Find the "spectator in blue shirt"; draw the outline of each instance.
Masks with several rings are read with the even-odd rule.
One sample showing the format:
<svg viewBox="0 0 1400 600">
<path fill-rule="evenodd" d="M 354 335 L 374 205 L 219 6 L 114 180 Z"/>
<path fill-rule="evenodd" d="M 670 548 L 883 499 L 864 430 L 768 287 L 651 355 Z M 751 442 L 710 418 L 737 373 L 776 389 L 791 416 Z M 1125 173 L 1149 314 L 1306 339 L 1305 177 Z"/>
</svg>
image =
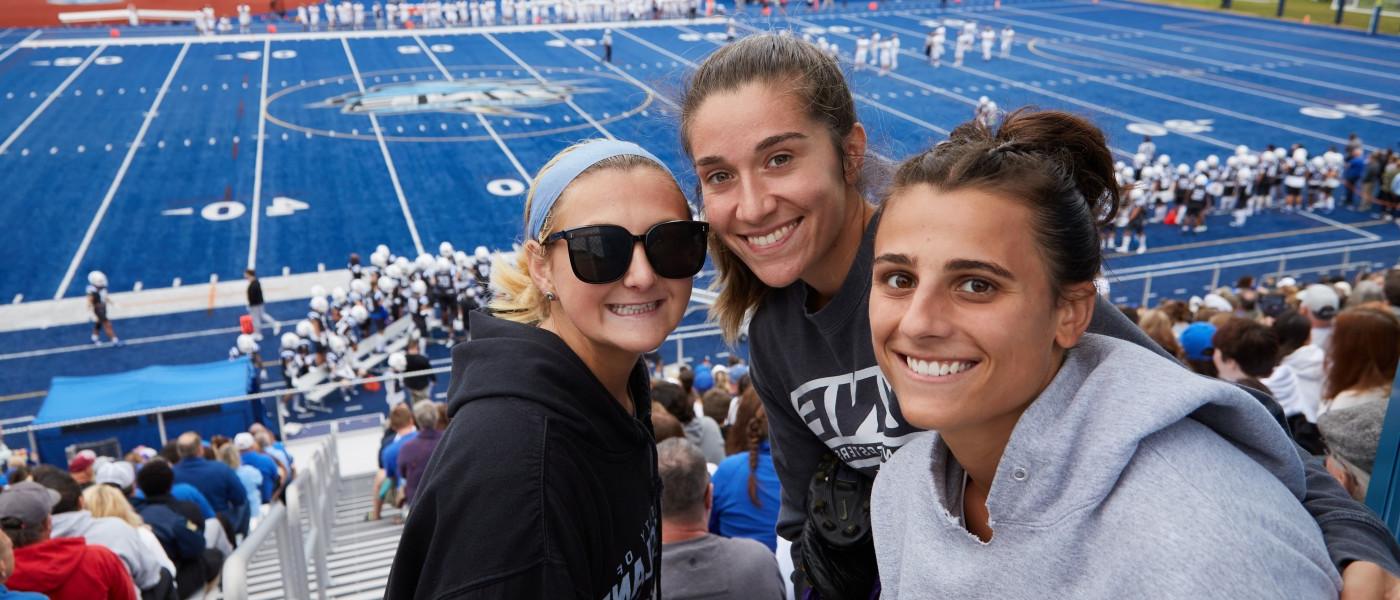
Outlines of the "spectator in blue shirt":
<svg viewBox="0 0 1400 600">
<path fill-rule="evenodd" d="M 380 467 L 374 480 L 374 494 L 371 511 L 366 517 L 367 521 L 379 520 L 384 502 L 388 502 L 393 506 L 398 505 L 393 494 L 398 487 L 400 475 L 397 468 L 397 462 L 399 451 L 404 443 L 417 437 L 417 432 L 414 426 L 412 413 L 408 405 L 401 403 L 396 405 L 390 410 L 388 426 L 381 441 L 381 449 L 378 456 Z"/>
<path fill-rule="evenodd" d="M 762 403 L 753 388 L 749 388 L 741 397 L 734 425 L 730 431 L 727 450 L 732 454 L 722 461 L 713 475 L 713 507 L 710 515 L 709 530 L 717 535 L 754 539 L 776 552 L 776 526 L 780 505 L 780 483 L 774 467 L 768 440 L 768 424 Z"/>
<path fill-rule="evenodd" d="M 281 481 L 283 486 L 290 483 L 294 477 L 294 457 L 287 451 L 285 447 L 267 427 L 260 423 L 253 423 L 249 428 L 249 432 L 253 434 L 264 454 L 276 460 L 283 470 Z"/>
<path fill-rule="evenodd" d="M 180 462 L 173 466 L 176 481 L 192 485 L 208 500 L 215 511 L 231 525 L 231 531 L 246 535 L 250 515 L 245 488 L 233 470 L 221 462 L 206 460 L 203 455 L 202 441 L 198 433 L 190 431 L 182 434 L 177 441 L 177 450 L 180 456 Z"/>
<path fill-rule="evenodd" d="M 280 477 L 278 463 L 271 457 L 262 453 L 262 448 L 251 433 L 244 432 L 235 435 L 233 442 L 240 454 L 240 458 L 244 464 L 254 467 L 261 473 L 262 477 L 260 488 L 262 504 L 270 502 L 279 486 Z"/>
<path fill-rule="evenodd" d="M 1345 195 L 1344 204 L 1348 207 L 1353 207 L 1353 203 L 1361 184 L 1361 180 L 1366 170 L 1366 161 L 1363 148 L 1355 148 L 1350 151 L 1343 174 L 1345 182 Z"/>
</svg>

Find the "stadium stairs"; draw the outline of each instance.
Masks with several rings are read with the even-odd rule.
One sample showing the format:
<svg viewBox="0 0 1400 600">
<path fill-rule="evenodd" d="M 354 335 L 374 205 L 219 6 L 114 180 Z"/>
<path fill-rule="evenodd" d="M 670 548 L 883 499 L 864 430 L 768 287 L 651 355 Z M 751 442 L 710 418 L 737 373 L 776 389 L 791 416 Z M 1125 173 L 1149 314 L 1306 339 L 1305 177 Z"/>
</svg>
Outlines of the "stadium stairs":
<svg viewBox="0 0 1400 600">
<path fill-rule="evenodd" d="M 222 578 L 221 600 L 263 600 L 282 599 L 305 600 L 382 598 L 402 529 L 400 510 L 385 507 L 378 521 L 365 521 L 372 504 L 372 472 L 341 477 L 337 435 L 329 435 L 316 442 L 312 455 L 297 459 L 297 479 L 285 490 L 286 502 L 269 504 L 257 525 L 225 563 Z"/>
<path fill-rule="evenodd" d="M 327 557 L 328 571 L 332 582 L 327 591 L 327 598 L 346 599 L 381 599 L 402 529 L 399 510 L 385 507 L 380 521 L 365 522 L 364 517 L 370 511 L 372 475 L 343 479 L 336 487 L 335 517 L 332 533 L 333 544 Z M 277 546 L 268 546 L 256 553 L 248 569 L 249 600 L 268 600 L 288 598 L 279 569 Z M 315 595 L 317 584 L 314 575 L 309 572 L 311 591 Z"/>
</svg>

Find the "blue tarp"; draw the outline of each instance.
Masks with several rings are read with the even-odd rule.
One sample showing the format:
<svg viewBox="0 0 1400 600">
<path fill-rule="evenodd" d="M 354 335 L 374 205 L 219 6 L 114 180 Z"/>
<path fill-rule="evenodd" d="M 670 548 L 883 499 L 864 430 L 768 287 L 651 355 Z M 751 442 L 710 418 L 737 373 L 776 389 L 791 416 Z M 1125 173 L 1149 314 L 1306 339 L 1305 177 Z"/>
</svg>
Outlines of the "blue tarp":
<svg viewBox="0 0 1400 600">
<path fill-rule="evenodd" d="M 107 444 L 115 440 L 118 455 L 140 444 L 159 448 L 163 442 L 160 429 L 162 421 L 169 439 L 185 431 L 197 431 L 206 439 L 215 434 L 230 436 L 247 429 L 264 410 L 259 401 L 240 401 L 203 407 L 169 410 L 174 407 L 244 395 L 251 390 L 254 369 L 246 359 L 180 366 L 155 366 L 117 374 L 83 377 L 54 377 L 49 393 L 33 424 L 40 429 L 34 433 L 41 461 L 58 466 L 66 465 L 68 449 L 76 444 Z M 122 416 L 149 411 L 160 411 L 161 415 Z M 78 420 L 92 420 L 83 424 L 74 424 Z"/>
<path fill-rule="evenodd" d="M 116 414 L 151 410 L 203 401 L 244 395 L 248 393 L 252 370 L 249 359 L 245 358 L 234 361 L 227 360 L 200 364 L 173 366 L 153 366 L 116 374 L 79 377 L 54 377 L 48 394 L 33 423 L 37 426 Z"/>
</svg>

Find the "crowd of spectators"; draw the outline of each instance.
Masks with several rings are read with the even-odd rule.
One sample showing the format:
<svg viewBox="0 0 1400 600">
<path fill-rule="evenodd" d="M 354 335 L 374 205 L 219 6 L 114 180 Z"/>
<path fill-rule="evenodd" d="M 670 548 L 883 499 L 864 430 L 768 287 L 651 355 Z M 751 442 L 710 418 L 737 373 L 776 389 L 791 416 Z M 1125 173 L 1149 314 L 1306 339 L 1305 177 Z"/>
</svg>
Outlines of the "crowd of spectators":
<svg viewBox="0 0 1400 600">
<path fill-rule="evenodd" d="M 1356 499 L 1364 501 L 1400 355 L 1400 267 L 1385 272 L 1361 274 L 1351 280 L 1336 276 L 1305 284 L 1291 277 L 1258 281 L 1248 277 L 1189 301 L 1168 300 L 1149 310 L 1120 307 L 1146 334 L 1194 371 L 1268 393 L 1279 403 L 1296 442 L 1314 454 L 1324 456 L 1328 469 Z"/>
<path fill-rule="evenodd" d="M 120 458 L 99 455 L 86 449 L 72 456 L 66 470 L 49 465 L 29 467 L 15 463 L 5 475 L 9 483 L 0 497 L 0 597 L 88 600 L 94 598 L 172 600 L 200 597 L 216 589 L 224 560 L 295 476 L 292 457 L 266 427 L 256 424 L 230 438 L 218 434 L 206 442 L 197 432 L 186 432 L 159 450 L 140 446 Z"/>
<path fill-rule="evenodd" d="M 371 512 L 364 518 L 368 521 L 380 520 L 385 505 L 401 509 L 402 513 L 394 518 L 399 522 L 411 507 L 415 490 L 449 420 L 446 404 L 420 398 L 411 405 L 401 402 L 391 407 L 377 455 L 379 463 L 373 482 L 373 499 Z"/>
</svg>

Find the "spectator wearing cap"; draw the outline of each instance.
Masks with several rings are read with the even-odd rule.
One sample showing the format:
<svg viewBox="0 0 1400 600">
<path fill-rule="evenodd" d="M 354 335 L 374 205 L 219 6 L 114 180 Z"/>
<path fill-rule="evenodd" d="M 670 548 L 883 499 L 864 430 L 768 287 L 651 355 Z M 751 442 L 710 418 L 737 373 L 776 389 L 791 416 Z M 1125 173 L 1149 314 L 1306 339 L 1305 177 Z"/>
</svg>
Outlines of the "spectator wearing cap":
<svg viewBox="0 0 1400 600">
<path fill-rule="evenodd" d="M 134 507 L 142 518 L 151 528 L 176 567 L 176 583 L 182 597 L 187 597 L 218 577 L 224 561 L 224 552 L 207 546 L 204 520 L 198 507 L 192 503 L 179 500 L 170 495 L 175 476 L 169 464 L 161 459 L 149 461 L 137 475 L 137 485 L 145 497 L 136 501 Z"/>
<path fill-rule="evenodd" d="M 1216 331 L 1216 327 L 1208 322 L 1195 322 L 1186 327 L 1180 334 L 1180 341 L 1187 365 L 1193 372 L 1215 378 L 1218 374 L 1214 363 L 1212 339 Z"/>
<path fill-rule="evenodd" d="M 1360 502 L 1365 501 L 1389 399 L 1384 398 L 1380 400 L 1329 411 L 1319 417 L 1318 426 L 1326 445 L 1325 467 L 1343 486 L 1353 498 Z"/>
<path fill-rule="evenodd" d="M 403 443 L 397 458 L 397 471 L 404 481 L 403 489 L 405 505 L 411 507 L 414 495 L 427 463 L 442 436 L 437 403 L 425 400 L 413 404 L 412 413 L 418 432 L 417 436 Z"/>
<path fill-rule="evenodd" d="M 7 535 L 0 535 L 0 600 L 48 600 L 45 595 L 34 592 L 12 591 L 6 588 L 5 584 L 15 567 L 14 551 L 13 544 Z"/>
<path fill-rule="evenodd" d="M 243 464 L 250 466 L 257 470 L 261 475 L 260 492 L 261 503 L 271 502 L 277 490 L 280 486 L 280 478 L 277 460 L 263 453 L 263 449 L 254 436 L 246 431 L 238 434 L 234 438 L 233 443 Z"/>
<path fill-rule="evenodd" d="M 112 551 L 100 545 L 89 545 L 81 538 L 53 538 L 51 510 L 61 501 L 59 493 L 33 482 L 27 481 L 12 485 L 0 494 L 0 529 L 13 544 L 14 568 L 6 583 L 13 589 L 45 594 L 52 600 L 136 600 L 139 596 L 126 567 Z"/>
<path fill-rule="evenodd" d="M 1332 348 L 1326 360 L 1326 382 L 1320 414 L 1389 398 L 1400 357 L 1400 320 L 1384 310 L 1369 308 L 1356 308 L 1344 311 L 1336 317 Z"/>
<path fill-rule="evenodd" d="M 114 487 L 122 492 L 124 496 L 130 497 L 134 490 L 135 476 L 135 467 L 130 463 L 124 460 L 104 463 L 97 471 L 95 481 L 96 485 L 106 485 Z"/>
<path fill-rule="evenodd" d="M 661 507 L 661 597 L 676 599 L 695 598 L 718 599 L 779 599 L 784 597 L 785 587 L 774 553 L 758 541 L 742 538 L 729 539 L 709 532 L 709 516 L 713 503 L 713 487 L 710 481 L 705 457 L 697 446 L 683 438 L 672 438 L 658 444 L 658 471 L 662 484 Z"/>
<path fill-rule="evenodd" d="M 95 476 L 95 464 L 97 456 L 93 450 L 81 450 L 68 462 L 68 471 L 79 485 L 83 487 L 93 484 Z"/>
<path fill-rule="evenodd" d="M 193 486 L 207 499 L 217 514 L 227 522 L 226 530 L 233 534 L 247 534 L 250 515 L 245 488 L 233 470 L 220 462 L 206 460 L 203 455 L 203 447 L 199 433 L 188 431 L 177 438 L 177 449 L 181 461 L 173 467 L 176 481 Z"/>
<path fill-rule="evenodd" d="M 138 588 L 142 590 L 151 590 L 162 583 L 162 569 L 157 559 L 147 552 L 138 532 L 123 520 L 111 517 L 95 517 L 84 507 L 81 488 L 69 473 L 49 466 L 40 466 L 34 470 L 33 481 L 59 493 L 60 501 L 52 507 L 52 536 L 57 537 L 80 537 L 91 543 L 106 547 L 121 559 Z"/>
<path fill-rule="evenodd" d="M 1326 354 L 1330 349 L 1330 338 L 1332 334 L 1333 320 L 1340 306 L 1340 298 L 1336 290 L 1331 285 L 1313 284 L 1308 286 L 1298 294 L 1299 306 L 1299 312 L 1309 319 L 1311 327 L 1310 343 L 1322 349 Z"/>
</svg>

